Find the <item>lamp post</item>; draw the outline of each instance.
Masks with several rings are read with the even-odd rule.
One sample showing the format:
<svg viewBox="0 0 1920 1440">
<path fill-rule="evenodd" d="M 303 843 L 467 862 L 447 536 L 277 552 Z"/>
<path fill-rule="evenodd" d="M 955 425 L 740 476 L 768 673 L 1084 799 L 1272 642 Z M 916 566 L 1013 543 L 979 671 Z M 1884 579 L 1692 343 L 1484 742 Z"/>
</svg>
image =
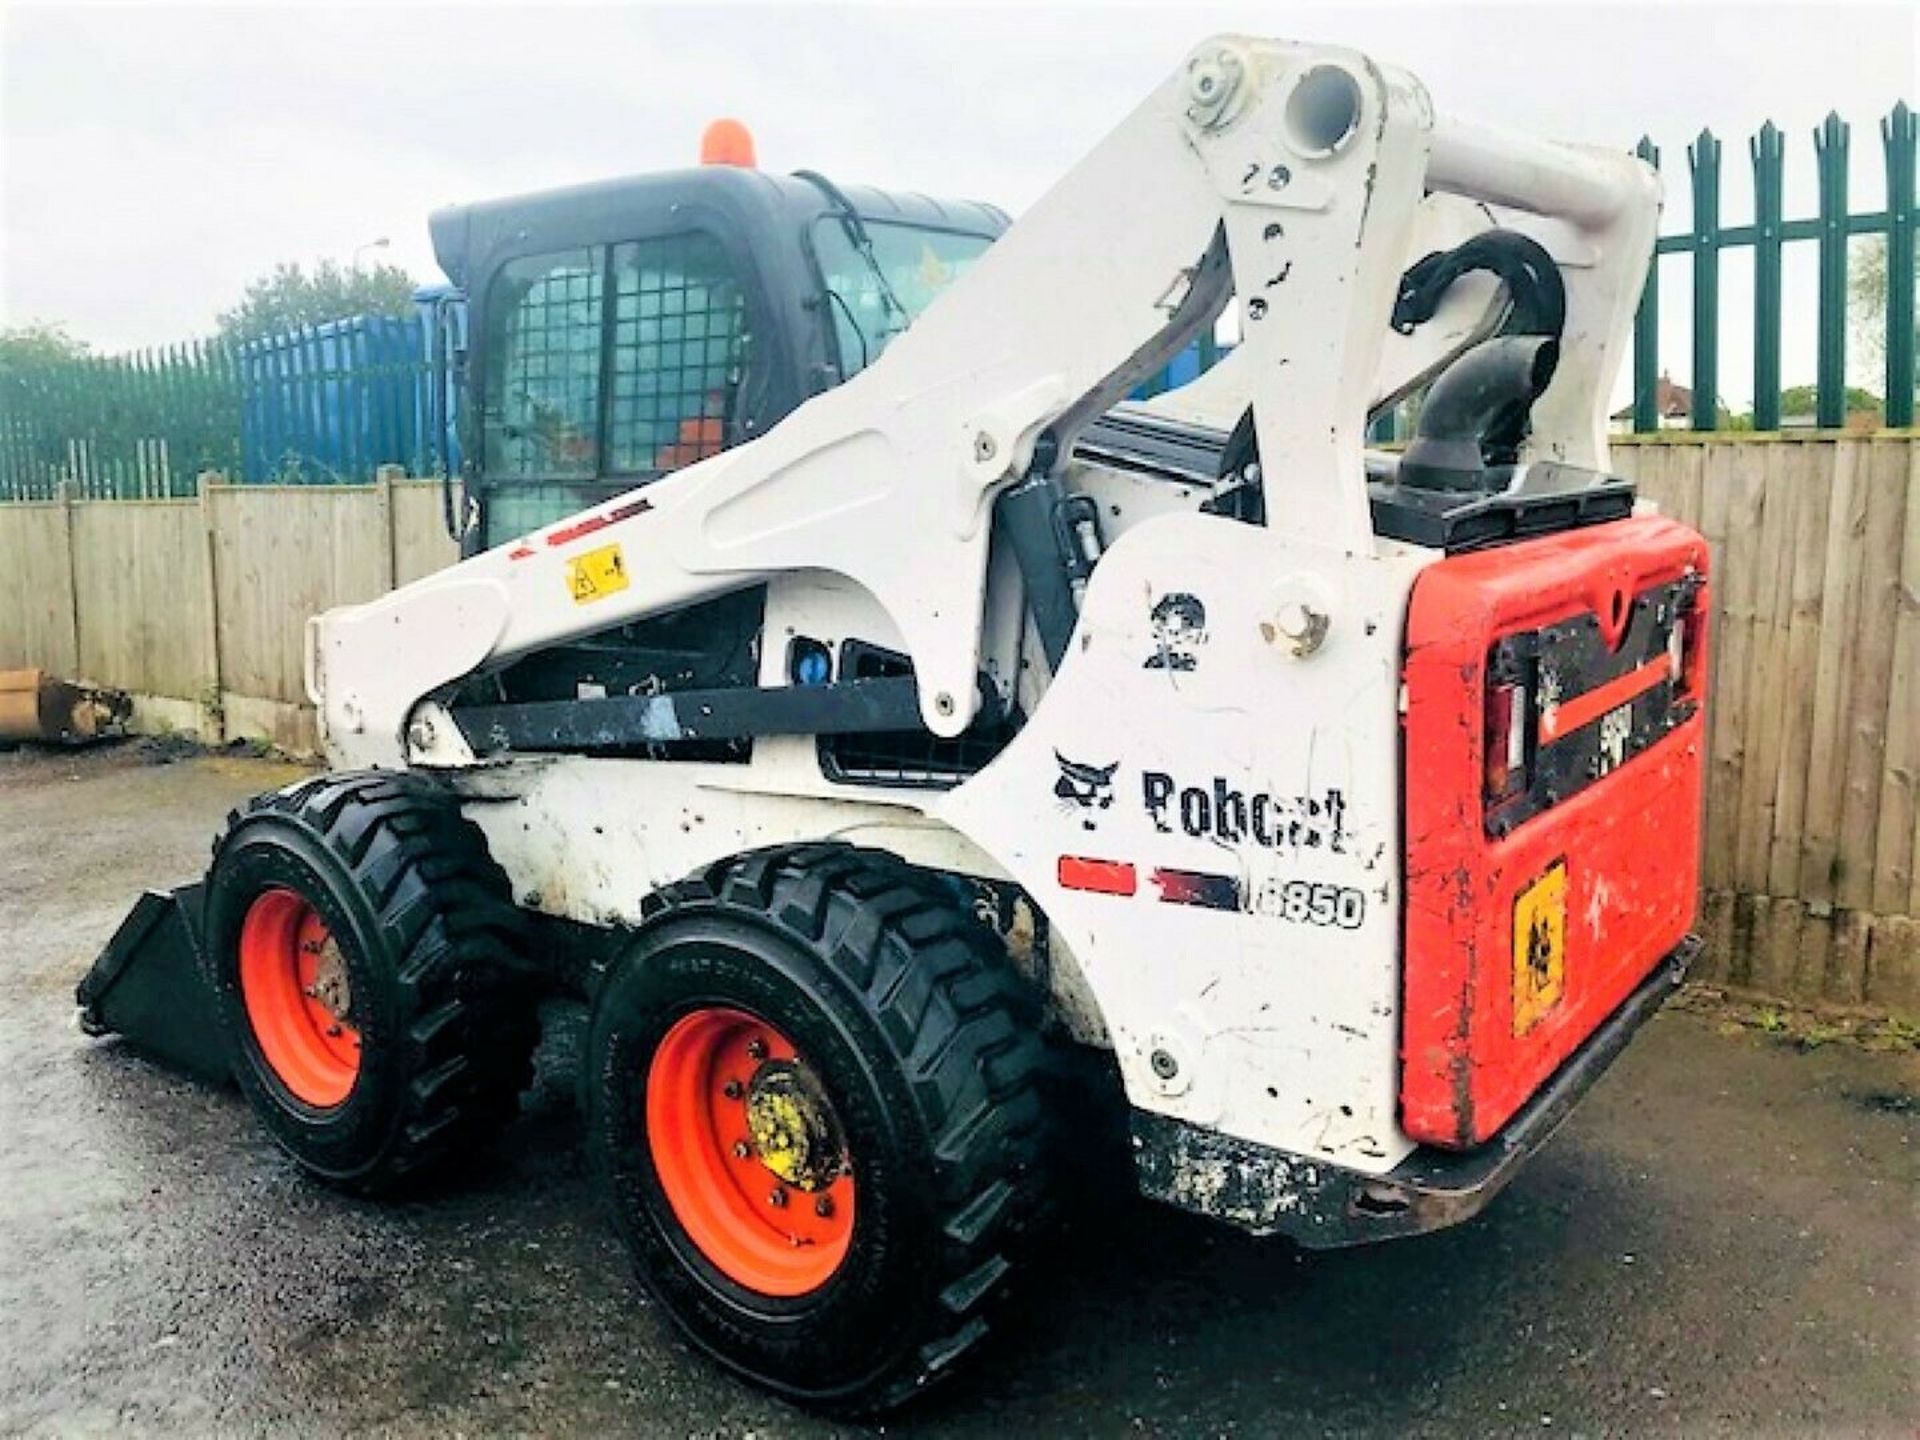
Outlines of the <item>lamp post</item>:
<svg viewBox="0 0 1920 1440">
<path fill-rule="evenodd" d="M 380 237 L 356 247 L 352 254 L 350 268 L 355 271 L 359 271 L 362 255 L 367 251 L 373 249 L 386 249 L 390 244 L 390 237 Z"/>
</svg>

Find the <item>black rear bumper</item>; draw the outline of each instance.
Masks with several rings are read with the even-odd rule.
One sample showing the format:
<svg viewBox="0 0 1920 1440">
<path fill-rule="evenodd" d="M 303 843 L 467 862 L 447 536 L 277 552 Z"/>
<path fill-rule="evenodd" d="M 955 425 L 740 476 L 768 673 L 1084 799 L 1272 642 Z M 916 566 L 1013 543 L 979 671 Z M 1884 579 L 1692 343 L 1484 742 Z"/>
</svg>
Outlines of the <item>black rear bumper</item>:
<svg viewBox="0 0 1920 1440">
<path fill-rule="evenodd" d="M 1143 1194 L 1226 1221 L 1256 1234 L 1284 1234 L 1311 1248 L 1333 1248 L 1422 1233 L 1460 1223 L 1478 1213 L 1553 1134 L 1639 1028 L 1678 987 L 1699 952 L 1699 938 L 1688 935 L 1589 1037 L 1495 1138 L 1467 1152 L 1420 1148 L 1386 1175 L 1371 1175 L 1228 1136 L 1171 1118 L 1135 1110 L 1132 1119 L 1136 1174 Z"/>
</svg>

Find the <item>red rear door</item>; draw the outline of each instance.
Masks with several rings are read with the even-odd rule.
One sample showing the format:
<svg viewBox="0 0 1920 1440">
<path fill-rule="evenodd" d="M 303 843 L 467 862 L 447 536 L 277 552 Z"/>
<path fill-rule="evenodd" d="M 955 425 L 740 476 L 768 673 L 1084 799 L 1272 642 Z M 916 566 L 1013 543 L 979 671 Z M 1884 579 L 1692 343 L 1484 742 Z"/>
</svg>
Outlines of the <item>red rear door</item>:
<svg viewBox="0 0 1920 1440">
<path fill-rule="evenodd" d="M 1401 1123 L 1415 1140 L 1462 1148 L 1488 1140 L 1685 935 L 1696 908 L 1702 773 L 1707 549 L 1697 533 L 1662 517 L 1638 517 L 1444 559 L 1422 572 L 1411 602 L 1405 675 L 1406 877 Z"/>
</svg>

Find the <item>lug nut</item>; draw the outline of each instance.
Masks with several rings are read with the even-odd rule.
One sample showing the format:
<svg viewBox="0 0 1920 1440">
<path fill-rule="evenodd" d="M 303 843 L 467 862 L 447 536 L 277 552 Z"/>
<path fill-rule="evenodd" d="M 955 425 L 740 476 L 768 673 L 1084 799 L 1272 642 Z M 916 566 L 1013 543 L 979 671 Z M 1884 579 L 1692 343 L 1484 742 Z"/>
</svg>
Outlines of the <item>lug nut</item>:
<svg viewBox="0 0 1920 1440">
<path fill-rule="evenodd" d="M 816 1199 L 814 1207 L 816 1215 L 822 1218 L 829 1218 L 834 1212 L 834 1205 L 830 1196 L 822 1195 Z"/>
<path fill-rule="evenodd" d="M 748 1056 L 755 1061 L 765 1060 L 769 1052 L 766 1042 L 762 1039 L 756 1037 L 748 1042 L 746 1049 Z"/>
<path fill-rule="evenodd" d="M 723 1085 L 723 1093 L 726 1098 L 734 1100 L 740 1099 L 745 1089 L 737 1079 L 730 1079 Z"/>
<path fill-rule="evenodd" d="M 768 1203 L 775 1208 L 784 1208 L 788 1202 L 788 1195 L 784 1187 L 776 1186 L 769 1194 Z"/>
<path fill-rule="evenodd" d="M 747 1140 L 740 1140 L 735 1142 L 732 1148 L 732 1152 L 735 1158 L 745 1160 L 751 1156 L 751 1148 Z"/>
</svg>

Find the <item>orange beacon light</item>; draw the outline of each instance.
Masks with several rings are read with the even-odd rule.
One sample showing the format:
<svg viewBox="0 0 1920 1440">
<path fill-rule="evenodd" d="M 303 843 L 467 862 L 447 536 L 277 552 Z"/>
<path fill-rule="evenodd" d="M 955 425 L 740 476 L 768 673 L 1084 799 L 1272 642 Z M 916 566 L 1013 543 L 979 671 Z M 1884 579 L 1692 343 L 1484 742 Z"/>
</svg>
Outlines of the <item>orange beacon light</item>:
<svg viewBox="0 0 1920 1440">
<path fill-rule="evenodd" d="M 755 145 L 751 133 L 744 124 L 736 119 L 724 117 L 711 121 L 702 133 L 699 157 L 701 165 L 725 165 L 746 168 L 756 167 Z"/>
</svg>

